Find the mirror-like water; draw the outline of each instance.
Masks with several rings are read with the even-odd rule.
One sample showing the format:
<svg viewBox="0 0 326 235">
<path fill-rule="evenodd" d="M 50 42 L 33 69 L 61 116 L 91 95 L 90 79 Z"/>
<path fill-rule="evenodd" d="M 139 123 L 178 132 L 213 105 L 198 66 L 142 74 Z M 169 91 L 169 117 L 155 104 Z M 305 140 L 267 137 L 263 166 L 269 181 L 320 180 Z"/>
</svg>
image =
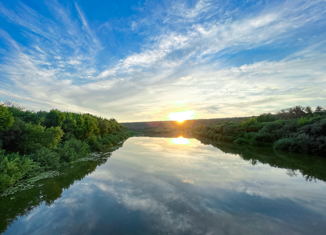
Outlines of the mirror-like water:
<svg viewBox="0 0 326 235">
<path fill-rule="evenodd" d="M 167 234 L 277 234 L 326 234 L 326 159 L 274 151 L 270 149 L 259 149 L 221 144 L 206 145 L 195 139 L 173 138 L 158 138 L 138 137 L 128 139 L 121 148 L 112 153 L 111 157 L 100 162 L 82 162 L 63 170 L 67 174 L 40 181 L 41 186 L 0 199 L 1 230 L 6 234 Z"/>
</svg>

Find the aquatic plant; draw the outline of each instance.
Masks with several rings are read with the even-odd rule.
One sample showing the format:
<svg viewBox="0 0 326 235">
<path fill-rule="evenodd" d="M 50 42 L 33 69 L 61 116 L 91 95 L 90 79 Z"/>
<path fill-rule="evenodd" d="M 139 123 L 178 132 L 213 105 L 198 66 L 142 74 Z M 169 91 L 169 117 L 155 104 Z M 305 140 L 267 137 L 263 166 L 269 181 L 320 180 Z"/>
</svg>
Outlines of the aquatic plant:
<svg viewBox="0 0 326 235">
<path fill-rule="evenodd" d="M 14 193 L 30 189 L 35 187 L 37 186 L 34 183 L 38 181 L 43 179 L 52 178 L 60 175 L 60 173 L 56 171 L 50 171 L 39 174 L 39 175 L 32 178 L 27 179 L 19 182 L 0 193 L 0 197 L 5 197 Z M 41 184 L 40 184 L 36 187 L 40 187 L 43 185 Z"/>
</svg>

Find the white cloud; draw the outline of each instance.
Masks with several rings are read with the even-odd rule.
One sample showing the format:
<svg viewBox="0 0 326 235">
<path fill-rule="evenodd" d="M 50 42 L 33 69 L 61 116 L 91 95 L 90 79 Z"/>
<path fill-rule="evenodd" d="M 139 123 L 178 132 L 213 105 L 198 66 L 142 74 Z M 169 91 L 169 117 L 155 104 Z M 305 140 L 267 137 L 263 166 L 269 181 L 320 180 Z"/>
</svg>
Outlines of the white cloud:
<svg viewBox="0 0 326 235">
<path fill-rule="evenodd" d="M 80 65 L 81 63 L 81 61 L 75 60 L 71 60 L 67 62 L 68 64 L 75 65 Z"/>
<path fill-rule="evenodd" d="M 184 80 L 188 80 L 192 78 L 192 76 L 184 76 L 186 77 L 182 77 L 179 79 Z"/>
<path fill-rule="evenodd" d="M 239 13 L 239 9 L 233 12 L 224 9 L 222 3 L 217 4 L 209 1 L 199 1 L 192 7 L 187 7 L 184 3 L 175 3 L 167 12 L 165 23 L 170 27 L 164 27 L 155 34 L 150 35 L 137 52 L 130 51 L 123 57 L 111 57 L 106 64 L 100 56 L 107 53 L 103 48 L 105 38 L 98 38 L 93 23 L 88 22 L 81 8 L 76 4 L 79 21 L 74 19 L 69 9 L 55 2 L 48 2 L 51 11 L 58 21 L 49 20 L 25 5 L 9 10 L 0 4 L 0 12 L 10 22 L 21 26 L 31 46 L 25 46 L 17 42 L 5 31 L 0 31 L 1 38 L 7 49 L 0 52 L 4 56 L 0 68 L 0 74 L 11 82 L 1 81 L 0 92 L 2 97 L 24 102 L 27 108 L 38 109 L 56 108 L 81 112 L 85 111 L 108 117 L 115 117 L 121 121 L 153 120 L 162 119 L 170 112 L 186 109 L 196 110 L 200 118 L 249 115 L 278 109 L 298 104 L 315 106 L 326 100 L 323 88 L 326 84 L 324 63 L 325 59 L 324 42 L 315 37 L 314 41 L 308 41 L 301 34 L 300 49 L 281 58 L 252 60 L 238 64 L 228 64 L 225 58 L 232 55 L 236 57 L 236 53 L 266 46 L 278 48 L 297 32 L 316 22 L 324 17 L 324 9 L 317 0 L 308 4 L 303 1 L 293 3 L 289 2 L 263 9 L 249 15 Z M 142 32 L 142 24 L 146 19 L 128 21 L 129 29 L 133 22 L 137 22 L 137 32 Z M 182 10 L 176 11 L 178 4 Z M 237 57 L 229 61 L 237 61 Z M 215 12 L 217 5 L 220 10 Z M 219 17 L 211 16 L 218 13 Z M 177 102 L 181 100 L 188 102 Z"/>
</svg>

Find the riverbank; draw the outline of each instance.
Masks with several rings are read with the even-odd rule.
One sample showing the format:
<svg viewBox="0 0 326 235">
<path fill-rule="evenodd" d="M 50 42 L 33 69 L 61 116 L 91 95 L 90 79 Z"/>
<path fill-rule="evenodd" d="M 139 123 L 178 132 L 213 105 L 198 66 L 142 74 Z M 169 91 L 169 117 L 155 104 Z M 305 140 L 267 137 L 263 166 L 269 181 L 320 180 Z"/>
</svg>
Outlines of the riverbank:
<svg viewBox="0 0 326 235">
<path fill-rule="evenodd" d="M 10 194 L 16 191 L 30 188 L 35 180 L 56 176 L 59 168 L 75 162 L 81 159 L 89 158 L 93 152 L 103 151 L 120 143 L 132 135 L 128 128 L 120 124 L 114 119 L 106 119 L 89 114 L 85 114 L 66 112 L 62 112 L 58 110 L 51 110 L 50 112 L 40 111 L 39 112 L 25 111 L 21 106 L 8 105 L 4 104 L 0 106 L 0 195 L 5 196 Z"/>
<path fill-rule="evenodd" d="M 36 179 L 30 178 L 20 182 L 2 192 L 3 193 L 11 193 L 5 197 L 0 197 L 0 232 L 1 234 L 18 218 L 22 216 L 27 215 L 33 210 L 41 205 L 45 202 L 47 206 L 52 204 L 61 197 L 63 192 L 68 189 L 74 184 L 80 181 L 93 172 L 100 166 L 106 163 L 113 153 L 114 152 L 123 146 L 124 142 L 122 142 L 104 151 L 90 154 L 89 157 L 81 158 L 75 162 L 63 165 L 55 170 L 40 174 Z M 42 178 L 43 174 L 54 174 L 49 177 Z"/>
<path fill-rule="evenodd" d="M 310 107 L 305 107 L 297 106 L 286 110 L 282 110 L 276 114 L 262 114 L 257 117 L 251 117 L 241 123 L 226 122 L 222 124 L 210 126 L 203 125 L 193 128 L 191 132 L 196 138 L 207 138 L 215 141 L 230 142 L 240 145 L 245 144 L 255 146 L 270 146 L 278 150 L 321 156 L 326 156 L 326 111 L 319 107 L 313 112 L 312 112 Z"/>
</svg>

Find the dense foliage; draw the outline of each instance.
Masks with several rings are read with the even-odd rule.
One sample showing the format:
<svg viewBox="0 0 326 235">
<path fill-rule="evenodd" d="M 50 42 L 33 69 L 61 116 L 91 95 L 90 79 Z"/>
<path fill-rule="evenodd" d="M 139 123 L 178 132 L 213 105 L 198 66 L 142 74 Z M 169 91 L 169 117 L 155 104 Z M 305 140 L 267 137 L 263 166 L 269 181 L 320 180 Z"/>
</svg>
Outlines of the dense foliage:
<svg viewBox="0 0 326 235">
<path fill-rule="evenodd" d="M 193 128 L 192 132 L 195 136 L 207 138 L 219 141 L 233 142 L 237 144 L 248 144 L 256 146 L 272 145 L 275 149 L 321 156 L 326 156 L 326 110 L 319 106 L 314 111 L 309 107 L 296 106 L 288 109 L 282 110 L 276 114 L 263 114 L 257 117 L 252 117 L 240 123 L 226 122 L 220 125 L 208 126 L 203 125 Z"/>
<path fill-rule="evenodd" d="M 0 191 L 15 183 L 21 179 L 33 176 L 47 170 L 54 169 L 65 163 L 72 162 L 88 155 L 93 151 L 102 151 L 106 148 L 117 144 L 130 136 L 127 127 L 120 124 L 114 119 L 109 120 L 104 118 L 94 116 L 90 114 L 83 114 L 67 112 L 62 112 L 58 110 L 52 110 L 48 112 L 41 111 L 37 112 L 27 111 L 15 103 L 9 102 L 0 105 Z"/>
</svg>

